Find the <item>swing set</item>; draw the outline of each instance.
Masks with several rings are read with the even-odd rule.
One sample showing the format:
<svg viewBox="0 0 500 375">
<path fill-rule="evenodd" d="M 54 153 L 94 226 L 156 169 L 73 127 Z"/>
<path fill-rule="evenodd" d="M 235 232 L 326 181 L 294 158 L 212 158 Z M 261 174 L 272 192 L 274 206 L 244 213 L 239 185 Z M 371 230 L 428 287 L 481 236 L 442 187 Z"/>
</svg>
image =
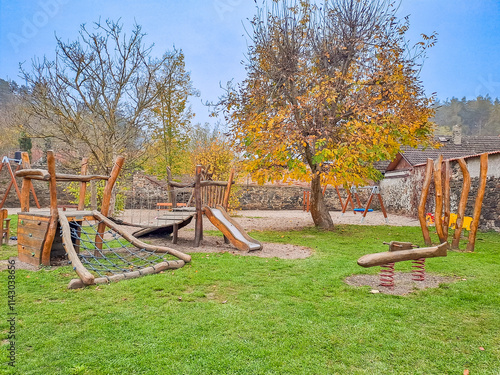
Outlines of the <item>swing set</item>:
<svg viewBox="0 0 500 375">
<path fill-rule="evenodd" d="M 371 204 L 375 195 L 378 199 L 380 204 L 381 210 L 384 216 L 386 223 L 388 223 L 388 218 L 380 191 L 380 186 L 369 186 L 358 188 L 361 189 L 371 189 L 371 193 L 367 203 L 363 209 L 358 193 L 357 188 L 353 186 L 350 190 L 347 198 L 345 202 L 342 207 L 342 215 L 346 212 L 348 203 L 350 203 L 354 213 L 358 212 L 362 212 L 361 224 L 363 222 L 368 212 L 373 212 L 373 209 L 370 209 Z M 354 206 L 353 195 L 356 199 L 357 207 Z"/>
</svg>

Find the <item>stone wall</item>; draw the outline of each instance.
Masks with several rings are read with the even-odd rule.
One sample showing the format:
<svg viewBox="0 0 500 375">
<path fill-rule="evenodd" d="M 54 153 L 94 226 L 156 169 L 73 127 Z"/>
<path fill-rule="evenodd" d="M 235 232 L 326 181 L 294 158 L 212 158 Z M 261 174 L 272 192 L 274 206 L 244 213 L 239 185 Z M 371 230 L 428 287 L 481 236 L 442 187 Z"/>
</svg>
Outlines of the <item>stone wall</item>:
<svg viewBox="0 0 500 375">
<path fill-rule="evenodd" d="M 240 209 L 245 210 L 299 210 L 303 208 L 303 203 L 304 191 L 310 191 L 310 189 L 294 186 L 276 186 L 242 185 L 237 188 L 240 205 Z M 340 211 L 342 207 L 335 188 L 331 187 L 327 187 L 325 194 L 325 199 L 328 209 L 334 211 Z M 363 207 L 367 202 L 370 194 L 370 190 L 360 189 L 358 193 Z M 380 209 L 378 199 L 374 198 L 370 207 L 374 209 Z M 343 203 L 347 198 L 347 192 L 343 189 L 339 189 Z"/>
</svg>

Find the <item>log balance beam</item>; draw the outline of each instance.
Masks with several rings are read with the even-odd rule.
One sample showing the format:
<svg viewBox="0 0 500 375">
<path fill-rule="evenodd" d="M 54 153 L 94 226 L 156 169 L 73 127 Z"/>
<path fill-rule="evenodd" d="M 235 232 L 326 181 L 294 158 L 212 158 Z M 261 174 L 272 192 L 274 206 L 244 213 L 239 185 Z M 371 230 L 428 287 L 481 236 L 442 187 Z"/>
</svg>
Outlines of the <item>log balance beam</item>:
<svg viewBox="0 0 500 375">
<path fill-rule="evenodd" d="M 365 255 L 359 258 L 357 262 L 359 266 L 366 267 L 381 266 L 390 263 L 412 260 L 416 260 L 424 258 L 441 257 L 447 256 L 448 243 L 443 241 L 440 245 L 422 248 L 410 249 L 406 250 L 392 251 L 370 254 Z"/>
</svg>

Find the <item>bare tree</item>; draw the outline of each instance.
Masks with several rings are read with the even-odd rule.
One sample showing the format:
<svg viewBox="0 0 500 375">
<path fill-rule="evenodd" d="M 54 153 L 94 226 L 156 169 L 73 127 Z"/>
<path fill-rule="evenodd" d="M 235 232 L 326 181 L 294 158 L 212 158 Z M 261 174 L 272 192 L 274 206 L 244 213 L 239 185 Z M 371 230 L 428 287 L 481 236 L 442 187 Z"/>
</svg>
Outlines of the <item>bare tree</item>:
<svg viewBox="0 0 500 375">
<path fill-rule="evenodd" d="M 144 34 L 140 25 L 134 25 L 131 35 L 127 36 L 123 31 L 123 25 L 108 19 L 105 23 L 97 22 L 90 28 L 85 25 L 81 26 L 78 40 L 71 42 L 64 42 L 61 37 L 56 37 L 57 47 L 55 61 L 33 59 L 31 73 L 21 67 L 22 76 L 27 84 L 27 89 L 23 94 L 27 110 L 31 117 L 43 120 L 46 126 L 39 128 L 31 126 L 28 130 L 31 137 L 52 137 L 60 140 L 75 148 L 83 146 L 99 171 L 106 171 L 117 154 L 125 155 L 130 162 L 140 156 L 143 144 L 149 140 L 147 132 L 147 110 L 152 106 L 161 90 L 154 82 L 154 78 L 166 58 L 154 60 L 150 59 L 152 46 L 145 47 L 143 43 Z"/>
</svg>

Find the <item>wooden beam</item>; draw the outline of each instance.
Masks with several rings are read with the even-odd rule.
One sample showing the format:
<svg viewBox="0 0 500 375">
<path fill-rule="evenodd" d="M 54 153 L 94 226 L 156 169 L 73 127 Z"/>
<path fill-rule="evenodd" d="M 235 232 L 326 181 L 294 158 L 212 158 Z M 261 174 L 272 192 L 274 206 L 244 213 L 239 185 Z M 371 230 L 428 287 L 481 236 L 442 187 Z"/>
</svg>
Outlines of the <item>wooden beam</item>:
<svg viewBox="0 0 500 375">
<path fill-rule="evenodd" d="M 124 157 L 120 156 L 115 160 L 113 168 L 105 186 L 103 194 L 102 203 L 100 212 L 105 216 L 109 215 L 110 204 L 112 193 L 113 188 L 119 174 L 124 163 Z M 101 223 L 98 225 L 97 232 L 95 238 L 95 244 L 98 249 L 102 249 L 102 239 L 105 229 L 105 224 Z"/>
<path fill-rule="evenodd" d="M 56 173 L 55 176 L 57 181 L 64 182 L 62 181 L 73 182 L 89 182 L 93 180 L 107 180 L 111 177 L 107 176 L 97 175 L 87 175 L 85 176 L 69 174 L 62 174 Z M 20 170 L 15 173 L 17 177 L 34 179 L 35 180 L 50 181 L 50 174 L 47 170 L 37 169 L 27 169 L 25 170 Z"/>
<path fill-rule="evenodd" d="M 48 171 L 50 175 L 49 185 L 50 195 L 50 216 L 49 225 L 45 237 L 42 250 L 41 264 L 45 266 L 50 266 L 50 256 L 53 243 L 56 234 L 58 221 L 57 194 L 57 190 L 55 174 L 55 159 L 53 151 L 47 151 L 47 157 Z"/>
<path fill-rule="evenodd" d="M 479 224 L 482 206 L 483 201 L 485 193 L 487 179 L 488 163 L 488 155 L 489 154 L 485 153 L 480 155 L 480 168 L 479 187 L 475 203 L 473 216 L 473 220 L 471 224 L 471 229 L 469 235 L 469 241 L 467 245 L 467 251 L 474 251 L 475 247 L 476 236 Z"/>
<path fill-rule="evenodd" d="M 84 267 L 79 258 L 73 246 L 71 235 L 71 231 L 70 227 L 69 222 L 64 213 L 61 210 L 59 217 L 59 219 L 62 231 L 62 237 L 65 250 L 69 260 L 73 268 L 76 272 L 80 278 L 81 283 L 84 285 L 90 285 L 94 283 L 94 276 Z"/>
<path fill-rule="evenodd" d="M 453 238 L 452 243 L 452 249 L 458 250 L 459 246 L 461 233 L 463 229 L 463 221 L 465 214 L 466 206 L 471 185 L 471 178 L 465 160 L 462 158 L 458 160 L 463 176 L 463 183 L 461 195 L 457 213 L 457 220 L 456 224 Z"/>
<path fill-rule="evenodd" d="M 418 216 L 424 240 L 426 246 L 431 246 L 432 242 L 430 236 L 425 217 L 426 214 L 425 209 L 426 204 L 432 177 L 434 167 L 432 159 L 427 159 L 427 163 L 425 176 L 423 184 L 422 191 L 418 208 Z"/>
<path fill-rule="evenodd" d="M 444 213 L 444 217 L 442 225 L 443 229 L 443 234 L 444 238 L 448 238 L 449 227 L 450 215 L 451 211 L 450 202 L 450 182 L 451 178 L 450 163 L 448 159 L 444 163 L 443 177 L 444 175 L 443 193 Z"/>
<path fill-rule="evenodd" d="M 412 260 L 417 260 L 422 258 L 441 257 L 447 256 L 448 243 L 445 242 L 437 246 L 422 248 L 418 248 L 410 250 L 406 250 L 378 253 L 365 255 L 358 259 L 357 264 L 363 267 L 370 267 L 383 265 L 389 263 Z"/>
<path fill-rule="evenodd" d="M 202 169 L 201 165 L 197 165 L 196 167 L 194 192 L 196 213 L 195 230 L 195 241 L 194 246 L 199 247 L 203 238 L 203 218 L 201 188 L 201 177 Z"/>
<path fill-rule="evenodd" d="M 158 273 L 170 269 L 177 269 L 183 267 L 185 264 L 185 262 L 181 260 L 174 260 L 172 261 L 167 261 L 159 263 L 153 266 L 142 269 L 139 271 L 114 275 L 107 277 L 96 278 L 93 280 L 93 284 L 106 284 L 110 282 L 115 282 L 126 279 L 130 279 L 135 278 L 146 275 Z M 82 288 L 89 284 L 84 283 L 81 279 L 74 279 L 69 282 L 68 289 L 73 289 Z"/>
<path fill-rule="evenodd" d="M 31 166 L 28 152 L 22 152 L 21 155 L 21 162 L 20 167 L 21 165 L 22 169 L 27 169 L 31 168 Z M 33 196 L 33 198 L 38 209 L 40 209 L 40 206 L 33 184 L 31 184 L 31 192 Z"/>
<path fill-rule="evenodd" d="M 79 201 L 78 206 L 78 210 L 84 210 L 85 206 L 85 198 L 87 187 L 87 183 L 83 181 L 80 182 Z M 88 158 L 83 158 L 81 164 L 81 176 L 83 176 L 87 175 L 88 169 Z"/>
<path fill-rule="evenodd" d="M 443 206 L 443 197 L 442 174 L 442 165 L 443 157 L 441 154 L 438 159 L 435 163 L 434 169 L 435 171 L 434 175 L 435 191 L 435 227 L 440 243 L 447 242 L 447 240 L 444 236 L 442 224 Z"/>
</svg>

